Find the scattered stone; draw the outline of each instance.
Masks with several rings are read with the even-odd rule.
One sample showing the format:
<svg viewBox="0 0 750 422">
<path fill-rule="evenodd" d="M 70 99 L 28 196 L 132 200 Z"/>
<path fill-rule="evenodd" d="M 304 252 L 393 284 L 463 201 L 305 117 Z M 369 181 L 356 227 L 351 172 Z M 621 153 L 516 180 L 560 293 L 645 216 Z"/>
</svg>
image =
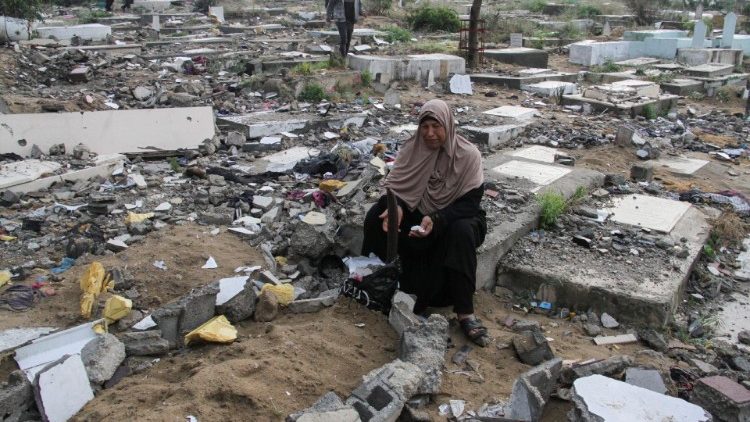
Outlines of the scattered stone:
<svg viewBox="0 0 750 422">
<path fill-rule="evenodd" d="M 170 342 L 163 338 L 160 330 L 152 330 L 150 331 L 138 331 L 123 333 L 120 337 L 125 346 L 125 351 L 128 356 L 148 356 L 164 354 L 170 350 Z"/>
<path fill-rule="evenodd" d="M 601 314 L 601 322 L 602 326 L 609 329 L 613 329 L 619 327 L 619 324 L 617 320 L 607 313 L 606 312 Z"/>
<path fill-rule="evenodd" d="M 653 166 L 646 164 L 634 164 L 631 168 L 631 172 L 630 174 L 631 180 L 638 182 L 647 182 L 653 180 Z"/>
<path fill-rule="evenodd" d="M 351 396 L 346 400 L 346 404 L 352 406 L 358 413 L 362 421 L 395 421 L 401 413 L 406 401 L 415 394 L 422 384 L 424 377 L 429 375 L 422 372 L 419 366 L 396 359 L 396 360 L 372 371 L 364 377 L 364 382 L 352 392 Z M 443 320 L 447 330 L 447 321 Z"/>
<path fill-rule="evenodd" d="M 19 370 L 15 370 L 9 374 L 8 380 L 0 385 L 0 415 L 2 415 L 4 421 L 20 421 L 37 419 L 31 417 L 32 410 L 34 405 L 34 396 L 32 386 L 25 374 Z"/>
<path fill-rule="evenodd" d="M 562 366 L 562 358 L 554 358 L 520 375 L 513 385 L 511 396 L 508 402 L 505 417 L 515 420 L 528 421 L 538 421 L 551 394 L 557 388 L 557 382 Z"/>
<path fill-rule="evenodd" d="M 442 381 L 442 369 L 445 359 L 448 337 L 448 322 L 442 315 L 433 314 L 423 323 L 406 328 L 401 337 L 399 349 L 399 358 L 405 362 L 412 363 L 419 366 L 424 375 L 424 379 L 418 389 L 419 394 L 434 394 L 439 392 Z"/>
<path fill-rule="evenodd" d="M 589 323 L 583 323 L 583 328 L 585 332 L 588 336 L 594 337 L 599 336 L 602 332 L 602 328 L 597 325 Z"/>
<path fill-rule="evenodd" d="M 696 382 L 691 394 L 690 400 L 697 405 L 701 406 L 707 410 L 719 420 L 726 421 L 745 421 L 750 420 L 750 391 L 741 385 L 731 379 L 724 376 L 711 376 L 713 377 L 701 378 Z"/>
<path fill-rule="evenodd" d="M 666 394 L 668 390 L 666 387 L 659 371 L 651 369 L 635 368 L 627 368 L 625 376 L 625 381 L 629 384 L 644 388 L 662 394 Z"/>
<path fill-rule="evenodd" d="M 640 339 L 644 341 L 647 345 L 653 349 L 658 351 L 664 353 L 668 350 L 668 344 L 663 335 L 660 333 L 652 329 L 646 329 L 639 332 Z"/>
<path fill-rule="evenodd" d="M 633 363 L 633 359 L 629 356 L 625 355 L 617 355 L 606 359 L 582 365 L 562 369 L 560 380 L 563 385 L 571 385 L 576 379 L 596 374 L 608 376 L 615 376 L 621 373 Z"/>
<path fill-rule="evenodd" d="M 278 299 L 275 294 L 268 290 L 266 290 L 260 295 L 255 308 L 254 319 L 259 322 L 269 322 L 276 318 L 279 306 Z"/>
<path fill-rule="evenodd" d="M 738 338 L 739 342 L 743 344 L 750 345 L 750 331 L 740 331 L 738 334 Z"/>
<path fill-rule="evenodd" d="M 513 344 L 516 352 L 520 360 L 527 365 L 538 365 L 543 362 L 554 358 L 554 355 L 544 335 L 538 332 L 527 331 L 513 337 Z"/>
<path fill-rule="evenodd" d="M 111 378 L 126 356 L 126 347 L 118 338 L 109 333 L 104 333 L 89 342 L 81 351 L 81 359 L 83 362 L 90 381 L 95 384 L 102 384 Z"/>
</svg>

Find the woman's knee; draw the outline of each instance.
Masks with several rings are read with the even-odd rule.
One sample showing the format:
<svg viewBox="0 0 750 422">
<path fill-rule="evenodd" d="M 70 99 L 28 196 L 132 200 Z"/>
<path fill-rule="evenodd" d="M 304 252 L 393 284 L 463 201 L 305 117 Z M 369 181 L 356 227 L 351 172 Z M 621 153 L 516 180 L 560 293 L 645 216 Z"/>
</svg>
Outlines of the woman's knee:
<svg viewBox="0 0 750 422">
<path fill-rule="evenodd" d="M 475 239 L 474 220 L 472 219 L 460 219 L 451 223 L 448 229 L 447 234 L 451 241 L 460 243 L 469 242 L 473 243 Z"/>
</svg>

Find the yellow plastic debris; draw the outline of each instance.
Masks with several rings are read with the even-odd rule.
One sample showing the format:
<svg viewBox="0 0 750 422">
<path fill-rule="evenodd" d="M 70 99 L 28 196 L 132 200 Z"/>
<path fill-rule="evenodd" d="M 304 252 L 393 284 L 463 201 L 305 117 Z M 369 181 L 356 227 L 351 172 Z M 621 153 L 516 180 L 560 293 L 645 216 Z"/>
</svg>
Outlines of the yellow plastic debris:
<svg viewBox="0 0 750 422">
<path fill-rule="evenodd" d="M 98 323 L 100 324 L 95 324 L 92 328 L 93 331 L 97 334 L 103 334 L 107 332 L 108 331 L 106 326 L 104 325 L 106 324 Z"/>
<path fill-rule="evenodd" d="M 4 271 L 0 271 L 0 287 L 4 286 L 6 284 L 10 281 L 12 277 L 12 273 L 11 272 L 7 270 L 2 270 Z"/>
<path fill-rule="evenodd" d="M 287 257 L 281 256 L 276 256 L 274 259 L 278 265 L 283 266 L 288 264 L 288 260 Z"/>
<path fill-rule="evenodd" d="M 185 336 L 185 344 L 187 345 L 193 341 L 198 339 L 209 342 L 224 343 L 232 343 L 237 337 L 237 329 L 228 321 L 224 315 L 220 315 L 213 318 L 192 331 Z"/>
<path fill-rule="evenodd" d="M 131 312 L 132 306 L 132 300 L 116 295 L 114 295 L 106 300 L 103 315 L 107 322 L 108 323 L 112 323 L 126 317 Z"/>
<path fill-rule="evenodd" d="M 274 284 L 266 283 L 261 289 L 261 293 L 268 290 L 276 296 L 280 305 L 286 306 L 294 300 L 294 287 L 290 284 L 272 285 Z"/>
<path fill-rule="evenodd" d="M 144 213 L 141 214 L 129 212 L 125 219 L 125 224 L 128 225 L 141 223 L 148 219 L 154 217 L 154 212 Z"/>
<path fill-rule="evenodd" d="M 346 183 L 338 180 L 332 179 L 328 179 L 320 182 L 319 189 L 328 192 L 332 192 L 337 190 L 341 188 L 346 185 Z"/>
<path fill-rule="evenodd" d="M 13 241 L 17 239 L 17 237 L 6 235 L 0 235 L 0 240 L 7 242 Z"/>
<path fill-rule="evenodd" d="M 82 293 L 80 301 L 80 305 L 81 315 L 85 318 L 90 318 L 94 303 L 100 294 L 105 291 L 110 290 L 114 287 L 114 284 L 100 262 L 95 261 L 88 267 L 81 277 L 80 282 L 80 286 Z"/>
</svg>

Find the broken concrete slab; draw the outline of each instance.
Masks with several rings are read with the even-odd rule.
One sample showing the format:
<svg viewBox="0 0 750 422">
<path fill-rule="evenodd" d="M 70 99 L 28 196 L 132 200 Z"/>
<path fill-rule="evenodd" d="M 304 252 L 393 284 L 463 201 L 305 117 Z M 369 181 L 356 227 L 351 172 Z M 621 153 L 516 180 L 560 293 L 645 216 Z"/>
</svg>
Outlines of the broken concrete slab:
<svg viewBox="0 0 750 422">
<path fill-rule="evenodd" d="M 729 75 L 733 73 L 735 66 L 731 64 L 710 63 L 700 65 L 686 68 L 685 73 L 690 76 L 705 78 L 714 78 Z"/>
<path fill-rule="evenodd" d="M 567 95 L 576 94 L 578 90 L 577 85 L 571 82 L 551 81 L 545 81 L 521 86 L 521 90 L 538 94 L 545 97 L 556 97 L 562 95 Z"/>
<path fill-rule="evenodd" d="M 553 166 L 543 164 L 517 160 L 512 160 L 504 163 L 492 169 L 493 172 L 507 177 L 519 177 L 530 181 L 538 186 L 532 191 L 536 191 L 540 188 L 548 185 L 573 171 L 569 168 Z"/>
<path fill-rule="evenodd" d="M 318 312 L 327 307 L 331 306 L 336 302 L 337 296 L 335 295 L 329 295 L 310 299 L 296 300 L 290 303 L 287 307 L 288 310 L 293 313 L 313 313 Z"/>
<path fill-rule="evenodd" d="M 676 420 L 688 422 L 708 422 L 712 420 L 711 416 L 702 408 L 680 399 L 657 393 L 600 375 L 592 375 L 575 381 L 571 395 L 575 407 L 569 415 L 570 420 L 577 421 L 615 421 Z"/>
<path fill-rule="evenodd" d="M 415 80 L 420 81 L 431 71 L 436 79 L 445 79 L 450 74 L 465 74 L 465 61 L 462 57 L 437 53 L 435 54 L 420 54 L 401 56 L 386 56 L 358 55 L 350 54 L 348 58 L 350 67 L 355 70 L 368 71 L 373 77 L 373 81 L 386 84 L 393 80 Z"/>
<path fill-rule="evenodd" d="M 546 81 L 557 81 L 575 83 L 578 78 L 578 73 L 570 73 L 558 72 L 548 69 L 533 69 L 524 69 L 517 72 L 517 75 L 513 74 L 489 74 L 483 73 L 471 74 L 471 81 L 490 84 L 504 85 L 511 89 L 521 89 L 522 86 Z"/>
<path fill-rule="evenodd" d="M 703 48 L 702 48 L 678 48 L 676 60 L 681 63 L 687 66 L 697 66 L 710 63 L 729 64 L 735 66 L 742 63 L 743 51 L 740 49 Z"/>
<path fill-rule="evenodd" d="M 25 413 L 34 406 L 34 397 L 33 388 L 31 383 L 22 371 L 16 370 L 9 374 L 7 382 L 0 383 L 0 415 L 3 415 L 4 421 L 19 421 L 28 419 L 22 419 Z"/>
<path fill-rule="evenodd" d="M 502 125 L 485 127 L 465 126 L 461 128 L 470 134 L 471 140 L 481 145 L 486 145 L 490 147 L 497 147 L 508 143 L 522 134 L 525 131 L 527 124 L 508 124 L 506 125 Z"/>
<path fill-rule="evenodd" d="M 615 221 L 625 224 L 646 228 L 664 233 L 670 233 L 677 223 L 691 207 L 691 203 L 660 198 L 646 195 L 628 195 L 613 199 L 613 207 L 603 209 L 611 214 L 610 218 Z"/>
<path fill-rule="evenodd" d="M 541 363 L 554 358 L 554 355 L 549 344 L 544 335 L 539 332 L 530 331 L 526 331 L 513 337 L 513 344 L 517 355 L 522 362 L 529 365 L 538 365 Z"/>
<path fill-rule="evenodd" d="M 360 127 L 366 122 L 367 114 L 342 114 L 323 117 L 313 114 L 306 113 L 296 114 L 292 117 L 272 112 L 258 112 L 244 115 L 219 117 L 216 122 L 220 127 L 224 127 L 241 132 L 249 139 L 255 139 L 287 132 L 292 133 L 325 128 L 338 129 L 352 125 Z"/>
<path fill-rule="evenodd" d="M 107 154 L 96 157 L 92 166 L 78 170 L 73 170 L 60 174 L 33 179 L 32 176 L 39 173 L 32 173 L 29 177 L 29 173 L 13 174 L 13 172 L 6 172 L 4 169 L 13 168 L 14 164 L 18 165 L 30 160 L 14 163 L 4 166 L 0 170 L 0 185 L 7 185 L 3 188 L 13 192 L 31 192 L 45 189 L 57 183 L 84 181 L 96 177 L 107 177 L 112 174 L 113 170 L 122 167 L 124 161 L 126 157 L 119 154 Z"/>
<path fill-rule="evenodd" d="M 31 327 L 27 328 L 19 328 L 0 331 L 0 353 L 13 349 L 30 341 L 34 340 L 55 330 L 57 328 L 51 327 Z"/>
<path fill-rule="evenodd" d="M 128 356 L 141 356 L 160 355 L 170 351 L 170 345 L 169 341 L 163 338 L 160 330 L 150 330 L 148 331 L 129 332 L 121 334 L 121 339 L 125 346 L 125 351 Z"/>
<path fill-rule="evenodd" d="M 413 363 L 419 367 L 424 375 L 424 378 L 417 391 L 421 394 L 434 394 L 439 392 L 442 381 L 442 368 L 444 363 L 448 337 L 448 321 L 441 315 L 433 314 L 423 323 L 406 328 L 401 338 L 399 348 L 399 358 L 405 362 Z"/>
<path fill-rule="evenodd" d="M 416 394 L 425 376 L 417 365 L 396 359 L 396 360 L 372 371 L 363 377 L 363 383 L 353 391 L 350 397 L 346 399 L 346 404 L 351 406 L 357 411 L 362 421 L 385 422 L 397 420 L 407 400 Z"/>
<path fill-rule="evenodd" d="M 560 151 L 556 149 L 540 145 L 532 145 L 532 146 L 520 149 L 510 153 L 511 156 L 526 159 L 531 161 L 535 161 L 547 163 L 555 163 L 555 157 L 560 154 Z"/>
<path fill-rule="evenodd" d="M 696 382 L 690 398 L 692 402 L 704 408 L 709 411 L 720 420 L 725 421 L 745 421 L 750 420 L 750 391 L 741 385 L 731 379 L 724 376 L 711 376 L 713 377 L 701 378 Z"/>
<path fill-rule="evenodd" d="M 245 276 L 222 278 L 214 284 L 218 284 L 219 292 L 216 297 L 216 315 L 225 315 L 230 322 L 235 323 L 251 317 L 254 311 L 257 297 L 252 283 L 248 282 L 250 277 Z"/>
<path fill-rule="evenodd" d="M 587 97 L 583 95 L 563 95 L 563 105 L 568 106 L 576 106 L 589 107 L 592 111 L 601 112 L 611 112 L 621 115 L 629 116 L 632 118 L 643 114 L 645 109 L 649 108 L 657 112 L 674 109 L 680 96 L 669 94 L 662 94 L 655 98 L 643 98 L 634 96 L 635 91 L 626 87 L 613 88 L 609 87 L 603 95 L 611 94 L 615 97 L 609 97 L 605 100 Z M 620 95 L 630 95 L 631 97 L 624 99 Z M 589 92 L 591 88 L 585 91 Z"/>
<path fill-rule="evenodd" d="M 86 24 L 82 25 L 62 26 L 51 26 L 37 27 L 35 30 L 39 38 L 51 38 L 57 40 L 70 40 L 75 37 L 85 40 L 100 41 L 105 41 L 112 32 L 111 27 L 100 24 Z"/>
<path fill-rule="evenodd" d="M 495 49 L 487 49 L 483 52 L 485 57 L 503 63 L 535 68 L 547 68 L 548 64 L 548 54 L 546 51 L 532 48 L 520 47 L 515 48 Z"/>
<path fill-rule="evenodd" d="M 94 398 L 93 392 L 89 383 L 86 371 L 79 354 L 64 356 L 58 360 L 47 365 L 36 374 L 34 384 L 37 407 L 44 420 L 51 422 L 64 422 L 73 416 L 87 403 Z"/>
<path fill-rule="evenodd" d="M 109 333 L 104 333 L 99 335 L 88 343 L 81 351 L 81 359 L 86 369 L 89 381 L 95 384 L 102 384 L 111 378 L 126 356 L 126 349 L 124 344 L 116 337 Z"/>
<path fill-rule="evenodd" d="M 560 382 L 564 385 L 570 385 L 577 379 L 594 375 L 602 375 L 611 377 L 615 377 L 624 371 L 633 363 L 633 359 L 629 356 L 623 355 L 616 355 L 603 360 L 598 360 L 582 364 L 574 364 L 573 366 L 564 368 L 560 375 Z"/>
<path fill-rule="evenodd" d="M 484 112 L 485 114 L 522 121 L 526 121 L 531 119 L 539 115 L 539 112 L 535 109 L 516 106 L 509 106 L 501 106 Z"/>
<path fill-rule="evenodd" d="M 699 159 L 684 157 L 665 157 L 654 161 L 654 164 L 666 167 L 674 173 L 686 175 L 692 175 L 708 163 L 708 161 Z"/>
<path fill-rule="evenodd" d="M 165 150 L 175 150 L 181 148 L 197 148 L 204 140 L 214 137 L 214 115 L 211 107 L 188 107 L 184 108 L 173 108 L 62 113 L 24 114 L 0 114 L 0 142 L 6 152 L 13 152 L 23 156 L 29 155 L 34 144 L 44 150 L 62 141 L 71 151 L 79 142 L 89 147 L 91 151 L 98 154 L 133 153 L 143 152 L 149 147 Z M 67 137 L 61 139 L 59 133 L 68 133 Z"/>
<path fill-rule="evenodd" d="M 625 383 L 650 390 L 660 394 L 666 394 L 668 390 L 665 385 L 659 370 L 638 368 L 627 368 L 625 376 Z"/>
<path fill-rule="evenodd" d="M 519 376 L 514 382 L 511 395 L 507 405 L 508 409 L 505 413 L 505 416 L 511 419 L 525 421 L 538 421 L 542 415 L 545 406 L 551 394 L 557 388 L 557 382 L 563 362 L 561 358 L 555 358 L 535 367 Z"/>
<path fill-rule="evenodd" d="M 30 159 L 26 160 L 7 163 L 0 166 L 0 189 L 4 189 L 36 180 L 46 174 L 54 173 L 62 168 L 62 164 L 52 161 L 43 161 L 36 159 Z"/>
<path fill-rule="evenodd" d="M 16 349 L 15 355 L 15 359 L 20 369 L 24 371 L 30 381 L 34 379 L 37 373 L 44 367 L 52 362 L 56 361 L 66 355 L 80 355 L 82 348 L 97 336 L 93 329 L 95 325 L 102 324 L 104 320 L 97 320 L 92 322 L 86 323 L 33 340 L 30 344 Z"/>
</svg>

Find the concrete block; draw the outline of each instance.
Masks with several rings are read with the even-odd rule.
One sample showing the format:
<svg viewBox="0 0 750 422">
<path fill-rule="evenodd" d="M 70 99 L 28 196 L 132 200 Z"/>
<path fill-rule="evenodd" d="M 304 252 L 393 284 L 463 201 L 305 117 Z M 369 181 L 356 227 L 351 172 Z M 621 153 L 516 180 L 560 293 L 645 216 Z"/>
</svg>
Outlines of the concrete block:
<svg viewBox="0 0 750 422">
<path fill-rule="evenodd" d="M 99 154 L 110 154 L 132 152 L 144 152 L 141 148 L 150 146 L 161 149 L 174 150 L 181 148 L 196 148 L 206 139 L 212 138 L 214 134 L 214 115 L 211 107 L 189 107 L 175 109 L 123 110 L 62 113 L 0 114 L 0 144 L 5 152 L 13 152 L 26 157 L 34 144 L 45 150 L 63 141 L 67 150 L 72 150 L 78 143 L 82 143 L 90 148 L 91 152 Z M 63 139 L 59 138 L 61 133 L 68 134 Z M 26 143 L 18 143 L 22 138 Z"/>
<path fill-rule="evenodd" d="M 579 366 L 566 367 L 560 374 L 560 382 L 564 385 L 571 385 L 575 380 L 593 375 L 601 375 L 615 377 L 624 371 L 633 363 L 633 359 L 629 356 L 625 355 L 617 355 L 606 359 Z"/>
<path fill-rule="evenodd" d="M 83 24 L 85 25 L 63 26 L 57 26 L 37 27 L 36 32 L 39 38 L 53 38 L 57 40 L 70 40 L 74 37 L 78 37 L 84 40 L 103 41 L 112 33 L 111 27 L 99 24 Z"/>
<path fill-rule="evenodd" d="M 546 51 L 532 48 L 519 47 L 517 48 L 495 49 L 487 49 L 484 53 L 485 57 L 499 62 L 521 66 L 535 68 L 547 68 L 548 64 L 548 54 Z"/>
<path fill-rule="evenodd" d="M 160 330 L 152 330 L 148 331 L 140 331 L 123 333 L 120 337 L 125 347 L 125 351 L 128 356 L 141 356 L 160 355 L 169 351 L 170 347 L 170 342 L 163 338 Z"/>
<path fill-rule="evenodd" d="M 83 83 L 87 82 L 92 79 L 93 73 L 89 67 L 85 66 L 75 67 L 68 75 L 69 82 L 78 83 Z"/>
<path fill-rule="evenodd" d="M 151 316 L 156 323 L 163 339 L 167 340 L 171 348 L 178 347 L 182 344 L 182 338 L 180 334 L 179 324 L 181 315 L 183 311 L 182 307 L 177 304 L 178 303 L 173 303 L 165 306 L 154 311 Z"/>
<path fill-rule="evenodd" d="M 423 323 L 405 329 L 401 337 L 399 348 L 399 358 L 405 362 L 413 363 L 421 369 L 425 377 L 418 390 L 419 394 L 434 394 L 440 391 L 442 380 L 442 368 L 444 363 L 448 337 L 448 321 L 441 315 L 433 314 Z"/>
<path fill-rule="evenodd" d="M 644 48 L 641 42 L 631 41 L 597 42 L 588 40 L 569 45 L 569 62 L 586 66 L 593 66 L 602 64 L 608 61 L 620 61 L 644 56 L 643 52 Z"/>
<path fill-rule="evenodd" d="M 107 381 L 111 378 L 126 356 L 125 345 L 116 337 L 109 333 L 105 333 L 98 336 L 84 347 L 81 352 L 81 359 L 86 369 L 90 381 L 95 384 L 101 384 Z"/>
<path fill-rule="evenodd" d="M 734 72 L 734 65 L 718 63 L 708 63 L 700 65 L 686 68 L 685 71 L 688 75 L 706 78 L 714 78 L 728 75 Z"/>
<path fill-rule="evenodd" d="M 576 380 L 571 392 L 572 400 L 575 407 L 568 415 L 570 421 L 644 421 L 649 420 L 658 421 L 711 422 L 711 417 L 705 410 L 700 407 L 680 399 L 658 393 L 599 375 L 594 375 Z"/>
<path fill-rule="evenodd" d="M 508 402 L 508 409 L 505 416 L 514 420 L 531 421 L 535 421 L 539 420 L 543 412 L 545 406 L 551 394 L 557 388 L 557 382 L 562 366 L 562 358 L 555 358 L 535 367 L 519 376 L 516 380 L 513 385 L 511 396 Z"/>
<path fill-rule="evenodd" d="M 623 40 L 628 41 L 643 41 L 649 39 L 667 39 L 684 38 L 688 37 L 689 31 L 684 30 L 668 29 L 660 30 L 641 30 L 625 31 L 623 35 Z"/>
<path fill-rule="evenodd" d="M 525 131 L 526 125 L 524 124 L 507 124 L 509 125 L 504 125 L 485 127 L 466 126 L 461 128 L 473 136 L 470 138 L 475 142 L 482 145 L 486 145 L 493 147 L 504 145 L 521 135 Z"/>
<path fill-rule="evenodd" d="M 420 81 L 432 71 L 435 79 L 446 79 L 449 74 L 465 74 L 465 60 L 457 56 L 442 54 L 416 54 L 418 55 L 396 56 L 349 55 L 349 65 L 352 69 L 362 71 L 369 71 L 373 76 L 375 82 L 387 83 L 391 80 L 413 80 Z"/>
<path fill-rule="evenodd" d="M 508 106 L 506 105 L 489 110 L 484 112 L 486 114 L 523 121 L 529 120 L 536 116 L 540 113 L 535 109 L 516 106 Z"/>
<path fill-rule="evenodd" d="M 409 328 L 418 325 L 420 322 L 419 318 L 403 303 L 394 303 L 389 312 L 388 321 L 391 326 L 400 336 Z"/>
<path fill-rule="evenodd" d="M 695 385 L 690 398 L 691 402 L 703 407 L 716 417 L 719 420 L 729 422 L 738 422 L 750 420 L 750 391 L 741 385 L 731 379 L 724 376 L 713 376 L 699 379 Z"/>
<path fill-rule="evenodd" d="M 676 59 L 678 62 L 687 66 L 697 66 L 710 63 L 728 64 L 736 66 L 742 63 L 743 51 L 740 49 L 703 48 L 702 48 L 679 48 Z"/>
<path fill-rule="evenodd" d="M 0 384 L 0 415 L 2 415 L 4 421 L 16 421 L 21 420 L 22 416 L 34 405 L 34 397 L 32 385 L 22 371 L 17 370 L 10 373 L 7 382 Z"/>
<path fill-rule="evenodd" d="M 526 331 L 513 337 L 513 346 L 520 360 L 524 363 L 530 365 L 537 365 L 541 363 L 554 358 L 554 354 L 551 349 L 544 335 L 538 332 L 530 331 Z"/>
<path fill-rule="evenodd" d="M 635 368 L 629 368 L 626 370 L 625 381 L 629 384 L 650 390 L 662 394 L 666 394 L 668 390 L 666 387 L 659 371 L 651 369 Z"/>
<path fill-rule="evenodd" d="M 64 422 L 71 418 L 87 403 L 94 398 L 85 368 L 78 354 L 65 356 L 41 370 L 35 377 L 34 386 L 36 403 L 43 420 L 51 422 Z"/>
<path fill-rule="evenodd" d="M 179 305 L 183 310 L 180 317 L 179 330 L 183 334 L 194 329 L 215 316 L 215 309 L 216 297 L 219 291 L 218 287 L 214 285 L 208 285 L 203 287 L 196 289 L 178 301 Z"/>
<path fill-rule="evenodd" d="M 363 421 L 382 422 L 396 422 L 407 400 L 415 394 L 423 379 L 423 374 L 417 365 L 397 360 L 372 371 L 364 377 L 364 382 L 352 392 L 351 396 L 346 400 L 346 404 L 353 407 Z"/>
<path fill-rule="evenodd" d="M 249 282 L 247 277 L 232 277 L 217 281 L 215 285 L 220 288 L 216 303 L 216 314 L 225 316 L 230 322 L 235 323 L 251 317 L 254 313 L 257 296 L 253 287 L 253 283 Z"/>
</svg>

